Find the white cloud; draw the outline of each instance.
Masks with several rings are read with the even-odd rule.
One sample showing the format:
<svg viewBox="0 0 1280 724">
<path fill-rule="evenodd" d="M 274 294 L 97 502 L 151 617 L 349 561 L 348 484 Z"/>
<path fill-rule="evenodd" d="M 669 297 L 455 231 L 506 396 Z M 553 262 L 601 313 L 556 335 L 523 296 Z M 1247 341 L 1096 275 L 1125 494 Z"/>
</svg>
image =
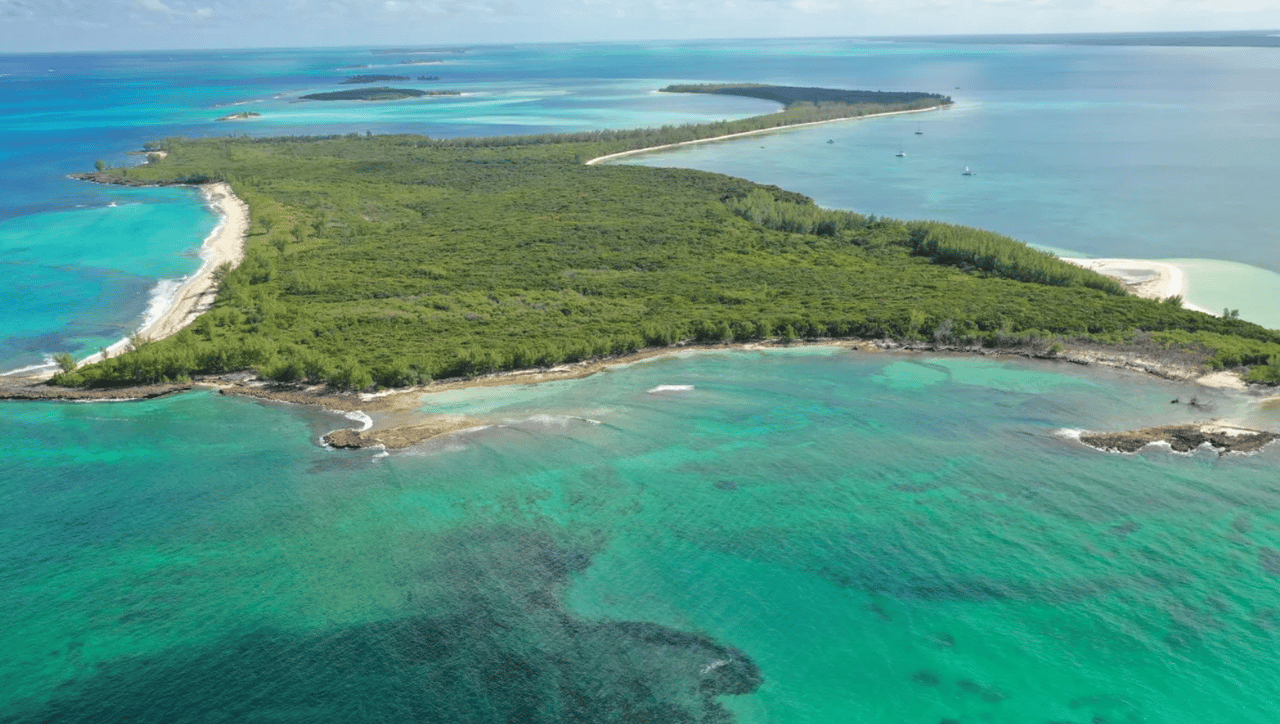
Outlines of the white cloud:
<svg viewBox="0 0 1280 724">
<path fill-rule="evenodd" d="M 196 47 L 279 45 L 283 46 L 482 42 L 793 36 L 849 36 L 966 33 L 1028 33 L 1255 28 L 1280 27 L 1280 0 L 697 0 L 347 0 L 0 0 L 0 50 L 94 48 L 108 38 L 114 47 L 154 47 L 158 40 Z M 52 28 L 91 23 L 108 32 L 58 35 Z"/>
</svg>

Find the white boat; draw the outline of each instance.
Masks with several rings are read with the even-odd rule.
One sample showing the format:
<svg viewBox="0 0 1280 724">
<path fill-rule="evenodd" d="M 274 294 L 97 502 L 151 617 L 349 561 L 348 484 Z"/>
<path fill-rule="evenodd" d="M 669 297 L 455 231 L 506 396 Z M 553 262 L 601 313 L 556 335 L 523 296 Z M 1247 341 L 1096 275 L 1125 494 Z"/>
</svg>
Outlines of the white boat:
<svg viewBox="0 0 1280 724">
<path fill-rule="evenodd" d="M 975 175 L 973 171 L 966 165 L 963 170 L 962 175 L 967 176 L 971 176 Z"/>
<path fill-rule="evenodd" d="M 919 124 L 918 125 L 916 132 L 915 130 L 915 135 L 923 135 L 923 132 Z"/>
</svg>

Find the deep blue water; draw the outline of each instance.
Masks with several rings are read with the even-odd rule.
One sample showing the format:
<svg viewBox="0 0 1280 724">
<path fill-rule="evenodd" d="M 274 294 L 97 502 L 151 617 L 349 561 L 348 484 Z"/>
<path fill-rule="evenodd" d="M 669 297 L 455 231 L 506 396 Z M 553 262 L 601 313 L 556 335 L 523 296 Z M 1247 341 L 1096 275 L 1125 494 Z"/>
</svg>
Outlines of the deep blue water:
<svg viewBox="0 0 1280 724">
<path fill-rule="evenodd" d="M 1072 429 L 1119 429 L 1214 416 L 1245 425 L 1280 428 L 1280 406 L 1136 375 L 1039 363 L 808 350 L 683 355 L 617 369 L 579 381 L 433 394 L 422 410 L 471 417 L 477 429 L 387 456 L 325 450 L 314 443 L 340 417 L 199 392 L 141 404 L 0 404 L 0 722 L 91 721 L 614 721 L 865 722 L 1280 722 L 1274 660 L 1280 636 L 1280 505 L 1275 446 L 1255 456 L 1096 453 L 1073 440 Z M 162 136 L 412 131 L 441 136 L 626 127 L 758 114 L 771 104 L 741 99 L 659 95 L 653 89 L 677 81 L 747 81 L 950 92 L 958 106 L 945 112 L 825 126 L 640 158 L 744 175 L 864 212 L 970 223 L 1089 255 L 1200 259 L 1223 297 L 1275 308 L 1277 143 L 1274 49 L 938 45 L 828 39 L 475 47 L 438 65 L 405 66 L 364 49 L 0 56 L 0 370 L 35 363 L 52 351 L 90 352 L 137 326 L 156 282 L 196 268 L 195 248 L 217 221 L 191 191 L 102 188 L 64 178 Z M 468 95 L 392 104 L 291 103 L 354 73 L 439 74 L 429 85 Z M 1216 266 L 1253 264 L 1245 290 Z M 264 114 L 241 124 L 213 120 L 240 109 Z M 1197 395 L 1208 411 L 1168 403 Z"/>
</svg>

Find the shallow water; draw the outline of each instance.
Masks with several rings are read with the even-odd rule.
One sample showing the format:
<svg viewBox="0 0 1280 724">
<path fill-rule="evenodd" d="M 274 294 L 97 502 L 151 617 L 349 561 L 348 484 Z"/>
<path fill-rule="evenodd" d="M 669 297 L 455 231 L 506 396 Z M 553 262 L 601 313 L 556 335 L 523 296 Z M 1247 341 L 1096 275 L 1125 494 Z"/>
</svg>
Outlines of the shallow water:
<svg viewBox="0 0 1280 724">
<path fill-rule="evenodd" d="M 1280 506 L 1275 445 L 1254 456 L 1096 453 L 1071 434 L 1218 417 L 1243 425 L 1280 428 L 1280 406 L 1135 375 L 1051 364 L 935 356 L 870 355 L 810 348 L 662 357 L 575 381 L 431 395 L 426 410 L 474 416 L 487 426 L 391 454 L 325 450 L 314 443 L 324 431 L 353 421 L 316 411 L 195 392 L 149 403 L 0 405 L 0 721 L 606 721 L 624 710 L 642 721 L 716 721 L 721 706 L 743 723 L 866 721 L 1276 722 L 1280 691 L 1272 674 L 1280 627 Z M 1 145 L 0 267 L 0 368 L 38 362 L 44 353 L 107 344 L 138 324 L 157 281 L 196 269 L 194 249 L 216 222 L 190 191 L 99 188 L 63 177 L 165 134 L 396 132 L 465 135 L 637 126 L 759 113 L 767 103 L 651 93 L 666 82 L 727 80 L 952 91 L 960 106 L 939 114 L 826 126 L 678 155 L 865 212 L 972 223 L 1042 244 L 1103 256 L 1225 260 L 1191 270 L 1221 289 L 1190 292 L 1193 304 L 1254 310 L 1272 287 L 1275 262 L 1276 209 L 1257 195 L 1277 186 L 1272 97 L 1256 92 L 1276 70 L 1257 50 L 950 46 L 822 40 L 482 47 L 421 71 L 471 95 L 401 105 L 289 103 L 299 93 L 331 89 L 367 49 L 0 57 L 0 112 L 9 134 Z M 211 120 L 247 107 L 267 115 L 240 125 Z M 1208 408 L 1169 404 L 1195 396 Z"/>
<path fill-rule="evenodd" d="M 0 221 L 0 297 L 0 371 L 38 362 L 46 353 L 73 350 L 85 354 L 114 343 L 137 328 L 157 292 L 156 279 L 178 279 L 199 269 L 198 246 L 220 221 L 191 189 L 141 189 L 106 193 L 107 203 L 61 211 L 46 211 Z"/>
<path fill-rule="evenodd" d="M 1280 692 L 1270 671 L 1280 624 L 1280 491 L 1274 475 L 1277 447 L 1253 456 L 1098 453 L 1063 434 L 1070 428 L 1104 429 L 1192 418 L 1190 407 L 1168 405 L 1188 387 L 1121 373 L 1086 374 L 1059 365 L 809 350 L 696 354 L 653 360 L 572 382 L 456 392 L 428 397 L 427 409 L 477 413 L 500 424 L 383 457 L 323 450 L 309 440 L 338 417 L 202 393 L 153 402 L 106 405 L 5 405 L 0 622 L 7 721 L 285 719 L 492 721 L 523 711 L 530 721 L 600 721 L 566 714 L 576 686 L 594 703 L 703 717 L 709 711 L 697 683 L 721 671 L 748 679 L 756 666 L 762 683 L 752 695 L 718 697 L 742 722 L 935 721 L 1270 721 Z M 1276 425 L 1280 411 L 1200 390 L 1219 416 Z"/>
<path fill-rule="evenodd" d="M 824 205 L 904 218 L 933 218 L 988 228 L 1043 246 L 1091 256 L 1222 260 L 1253 267 L 1221 267 L 1213 274 L 1229 281 L 1192 281 L 1191 296 L 1208 309 L 1239 308 L 1245 318 L 1277 327 L 1275 285 L 1280 282 L 1280 213 L 1268 194 L 1280 184 L 1280 149 L 1269 122 L 1280 110 L 1274 97 L 1256 90 L 1280 82 L 1271 48 L 1212 48 L 960 45 L 827 39 L 473 46 L 437 65 L 397 66 L 402 57 L 375 55 L 362 48 L 149 53 L 0 54 L 0 117 L 7 131 L 0 152 L 0 233 L 25 232 L 52 239 L 20 279 L 4 278 L 1 288 L 48 290 L 0 325 L 0 370 L 36 363 L 52 352 L 91 353 L 115 331 L 137 329 L 146 304 L 139 286 L 176 272 L 154 266 L 176 249 L 195 249 L 210 223 L 203 218 L 147 255 L 129 255 L 128 280 L 97 268 L 58 241 L 60 213 L 133 201 L 163 218 L 154 223 L 168 229 L 171 210 L 142 193 L 73 182 L 65 174 L 90 169 L 96 158 L 118 166 L 139 161 L 125 152 L 166 135 L 192 136 L 415 132 L 438 136 L 498 135 L 649 126 L 748 116 L 773 110 L 776 105 L 751 99 L 656 93 L 673 82 L 741 81 L 944 92 L 958 102 L 948 111 L 823 126 L 729 143 L 698 146 L 629 161 L 705 168 L 801 191 Z M 341 88 L 340 80 L 357 73 L 437 75 L 440 81 L 401 81 L 401 85 L 462 91 L 465 95 L 382 103 L 296 101 L 302 94 Z M 94 229 L 104 249 L 131 248 L 128 229 Z M 217 122 L 218 117 L 248 109 L 263 115 L 249 121 Z M 978 171 L 972 178 L 959 175 L 966 164 Z"/>
</svg>

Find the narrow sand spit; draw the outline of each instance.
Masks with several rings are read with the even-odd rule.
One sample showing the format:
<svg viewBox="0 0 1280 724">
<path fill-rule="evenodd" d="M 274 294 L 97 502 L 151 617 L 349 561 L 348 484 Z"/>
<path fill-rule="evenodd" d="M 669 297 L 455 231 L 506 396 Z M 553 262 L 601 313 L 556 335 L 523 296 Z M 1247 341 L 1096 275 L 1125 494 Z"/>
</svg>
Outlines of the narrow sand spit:
<svg viewBox="0 0 1280 724">
<path fill-rule="evenodd" d="M 217 295 L 214 273 L 220 265 L 227 263 L 234 267 L 243 259 L 245 238 L 248 230 L 250 217 L 247 205 L 233 194 L 228 184 L 221 182 L 199 186 L 200 190 L 209 204 L 223 219 L 204 242 L 200 251 L 202 263 L 199 269 L 181 282 L 167 308 L 137 332 L 140 337 L 149 340 L 159 340 L 173 335 L 191 323 L 202 313 L 210 308 Z M 107 348 L 106 357 L 118 355 L 128 347 L 129 340 L 122 340 Z M 83 359 L 82 364 L 97 362 L 104 358 L 101 352 Z"/>
<path fill-rule="evenodd" d="M 1148 260 L 1112 258 L 1101 259 L 1061 258 L 1067 262 L 1091 270 L 1120 281 L 1135 295 L 1147 299 L 1161 300 L 1175 295 L 1184 298 L 1184 308 L 1207 313 L 1213 312 L 1185 303 L 1189 281 L 1183 269 L 1171 263 Z"/>
<path fill-rule="evenodd" d="M 943 109 L 949 106 L 934 106 L 926 108 L 896 111 L 855 116 L 779 126 L 681 142 L 625 151 L 586 160 L 585 165 L 594 165 L 601 162 L 624 157 L 690 145 L 721 141 L 736 138 L 840 122 L 861 120 L 879 117 L 915 113 L 928 112 Z"/>
</svg>

